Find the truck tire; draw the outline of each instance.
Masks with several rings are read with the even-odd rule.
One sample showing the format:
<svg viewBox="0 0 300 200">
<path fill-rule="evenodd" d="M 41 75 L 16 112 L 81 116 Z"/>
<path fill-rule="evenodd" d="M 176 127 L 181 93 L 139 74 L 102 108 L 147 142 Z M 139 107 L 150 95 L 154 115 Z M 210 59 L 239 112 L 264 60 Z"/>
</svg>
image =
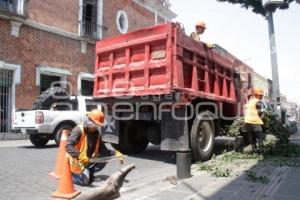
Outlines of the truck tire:
<svg viewBox="0 0 300 200">
<path fill-rule="evenodd" d="M 196 117 L 193 123 L 190 136 L 192 155 L 194 160 L 203 162 L 208 160 L 212 157 L 214 144 L 215 130 L 214 124 L 212 118 L 208 112 L 202 112 Z"/>
<path fill-rule="evenodd" d="M 146 137 L 142 135 L 141 131 L 142 129 L 135 127 L 126 122 L 121 124 L 120 129 L 119 144 L 112 144 L 112 145 L 115 149 L 120 151 L 125 154 L 134 154 L 143 152 L 147 147 L 149 142 Z"/>
<path fill-rule="evenodd" d="M 37 147 L 42 147 L 46 145 L 50 139 L 50 135 L 40 134 L 30 134 L 29 138 L 32 144 Z"/>
<path fill-rule="evenodd" d="M 41 93 L 41 95 L 37 97 L 37 98 L 33 105 L 33 110 L 49 110 L 51 105 L 56 102 L 64 101 L 70 98 L 69 97 L 69 96 L 65 89 L 64 89 L 60 87 L 54 87 L 50 88 Z M 61 98 L 56 98 L 59 96 Z"/>
<path fill-rule="evenodd" d="M 75 126 L 75 124 L 71 123 L 69 124 L 62 124 L 57 127 L 54 132 L 53 137 L 55 142 L 57 146 L 59 146 L 62 132 L 63 130 L 67 130 L 72 131 L 72 130 Z"/>
</svg>

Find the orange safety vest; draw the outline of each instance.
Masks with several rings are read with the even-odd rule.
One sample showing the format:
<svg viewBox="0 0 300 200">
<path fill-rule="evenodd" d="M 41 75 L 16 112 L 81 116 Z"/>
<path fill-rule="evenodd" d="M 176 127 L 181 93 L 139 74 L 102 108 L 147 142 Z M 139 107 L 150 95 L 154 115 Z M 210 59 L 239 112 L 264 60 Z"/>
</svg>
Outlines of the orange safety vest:
<svg viewBox="0 0 300 200">
<path fill-rule="evenodd" d="M 79 157 L 87 157 L 88 143 L 86 134 L 82 125 L 78 127 L 80 127 L 82 133 L 79 141 L 75 146 L 75 147 L 80 153 Z M 76 174 L 81 174 L 87 166 L 84 166 L 84 164 L 80 162 L 79 161 L 77 158 L 74 158 L 70 156 L 70 162 L 71 172 L 72 172 Z M 92 157 L 95 157 L 99 151 L 100 142 L 101 141 L 97 140 L 96 146 L 93 154 Z"/>
<path fill-rule="evenodd" d="M 251 99 L 246 105 L 245 116 L 245 123 L 254 124 L 256 124 L 263 125 L 263 121 L 261 119 L 258 114 L 258 110 L 256 108 L 256 103 L 260 101 L 259 99 L 255 98 Z"/>
</svg>

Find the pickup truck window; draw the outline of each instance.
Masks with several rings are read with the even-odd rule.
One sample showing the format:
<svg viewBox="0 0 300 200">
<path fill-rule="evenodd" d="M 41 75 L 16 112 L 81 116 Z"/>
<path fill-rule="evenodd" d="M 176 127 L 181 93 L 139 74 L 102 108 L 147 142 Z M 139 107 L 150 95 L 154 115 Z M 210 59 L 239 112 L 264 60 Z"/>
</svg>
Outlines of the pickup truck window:
<svg viewBox="0 0 300 200">
<path fill-rule="evenodd" d="M 97 109 L 97 105 L 86 105 L 86 110 L 89 111 L 96 109 Z"/>
<path fill-rule="evenodd" d="M 78 102 L 75 98 L 74 100 L 70 100 L 67 102 L 61 102 L 55 103 L 51 105 L 51 110 L 60 111 L 74 111 L 78 110 Z"/>
</svg>

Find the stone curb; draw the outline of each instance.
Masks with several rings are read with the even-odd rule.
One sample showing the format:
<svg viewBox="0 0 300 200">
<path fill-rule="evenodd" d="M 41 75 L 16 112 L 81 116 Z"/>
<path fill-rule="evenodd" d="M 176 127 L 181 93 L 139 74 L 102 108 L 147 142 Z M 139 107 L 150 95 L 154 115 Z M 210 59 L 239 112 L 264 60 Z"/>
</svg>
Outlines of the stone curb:
<svg viewBox="0 0 300 200">
<path fill-rule="evenodd" d="M 29 139 L 29 135 L 25 135 L 20 133 L 0 133 L 0 141 L 4 141 L 15 140 L 24 140 Z"/>
</svg>

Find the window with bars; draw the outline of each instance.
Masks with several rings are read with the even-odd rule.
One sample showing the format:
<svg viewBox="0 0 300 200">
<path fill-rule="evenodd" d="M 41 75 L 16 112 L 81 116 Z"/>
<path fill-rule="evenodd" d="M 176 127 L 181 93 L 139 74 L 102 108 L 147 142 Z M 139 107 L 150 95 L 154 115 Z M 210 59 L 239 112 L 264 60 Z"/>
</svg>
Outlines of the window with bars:
<svg viewBox="0 0 300 200">
<path fill-rule="evenodd" d="M 98 39 L 98 31 L 100 27 L 97 23 L 97 0 L 85 0 L 83 1 L 82 10 L 82 21 L 80 22 L 81 26 L 81 35 L 83 36 L 90 37 L 96 39 Z"/>
<path fill-rule="evenodd" d="M 11 128 L 10 125 L 11 125 L 11 121 L 12 109 L 11 111 L 12 105 L 12 89 L 13 75 L 13 71 L 9 70 L 0 70 L 0 133 L 2 133 L 9 132 Z"/>
<path fill-rule="evenodd" d="M 1 10 L 12 13 L 19 15 L 23 15 L 24 13 L 24 0 L 0 0 L 0 10 Z"/>
</svg>

